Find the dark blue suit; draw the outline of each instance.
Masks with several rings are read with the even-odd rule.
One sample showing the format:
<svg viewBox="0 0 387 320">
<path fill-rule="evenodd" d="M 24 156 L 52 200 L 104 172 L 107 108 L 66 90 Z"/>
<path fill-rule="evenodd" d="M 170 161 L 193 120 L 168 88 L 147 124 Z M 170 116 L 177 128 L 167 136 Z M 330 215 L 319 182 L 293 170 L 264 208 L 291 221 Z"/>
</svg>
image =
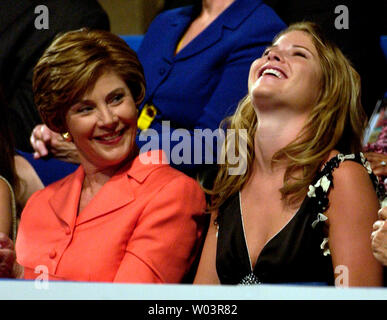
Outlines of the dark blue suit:
<svg viewBox="0 0 387 320">
<path fill-rule="evenodd" d="M 286 26 L 274 12 L 271 8 L 263 4 L 261 0 L 236 0 L 213 22 L 175 56 L 175 50 L 179 41 L 193 19 L 193 7 L 184 7 L 164 12 L 155 18 L 147 32 L 138 53 L 140 60 L 144 67 L 147 86 L 146 95 L 144 103 L 151 103 L 157 108 L 158 114 L 149 128 L 156 130 L 163 140 L 170 140 L 170 135 L 162 131 L 162 121 L 169 120 L 171 135 L 175 134 L 170 142 L 170 151 L 181 142 L 175 141 L 179 135 L 185 145 L 189 144 L 196 153 L 199 147 L 194 148 L 193 135 L 193 130 L 207 128 L 214 130 L 218 128 L 220 123 L 225 117 L 234 113 L 238 103 L 247 93 L 247 84 L 249 69 L 252 62 L 261 55 L 266 46 L 270 44 L 274 36 Z M 187 167 L 192 169 L 193 165 L 170 163 L 184 172 Z M 140 147 L 150 143 L 137 140 Z M 164 145 L 159 144 L 156 148 L 161 147 L 169 154 Z M 193 163 L 193 152 L 188 162 Z M 181 130 L 177 132 L 176 128 L 184 128 L 189 131 Z"/>
</svg>

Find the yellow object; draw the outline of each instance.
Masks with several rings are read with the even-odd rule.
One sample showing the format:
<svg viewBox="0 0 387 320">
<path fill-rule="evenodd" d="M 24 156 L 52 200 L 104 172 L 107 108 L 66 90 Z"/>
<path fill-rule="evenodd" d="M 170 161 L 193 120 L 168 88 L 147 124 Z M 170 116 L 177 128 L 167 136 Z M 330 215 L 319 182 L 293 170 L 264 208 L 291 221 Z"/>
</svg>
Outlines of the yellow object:
<svg viewBox="0 0 387 320">
<path fill-rule="evenodd" d="M 157 109 L 152 105 L 145 104 L 144 108 L 143 108 L 139 117 L 137 123 L 139 129 L 142 130 L 148 129 L 157 114 Z"/>
<path fill-rule="evenodd" d="M 182 37 L 178 43 L 175 51 L 175 56 L 181 49 L 181 48 L 184 37 Z"/>
</svg>

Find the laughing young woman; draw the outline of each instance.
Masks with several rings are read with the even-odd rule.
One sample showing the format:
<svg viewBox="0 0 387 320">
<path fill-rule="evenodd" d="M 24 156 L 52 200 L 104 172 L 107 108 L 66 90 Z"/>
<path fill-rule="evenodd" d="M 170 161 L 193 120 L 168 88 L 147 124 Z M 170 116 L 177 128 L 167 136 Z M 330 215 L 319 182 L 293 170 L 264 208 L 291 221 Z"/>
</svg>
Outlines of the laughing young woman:
<svg viewBox="0 0 387 320">
<path fill-rule="evenodd" d="M 221 165 L 212 190 L 207 191 L 212 195 L 212 222 L 208 231 L 195 282 L 203 283 L 239 284 L 317 282 L 353 286 L 377 286 L 382 284 L 382 267 L 372 255 L 370 237 L 373 223 L 377 218 L 379 203 L 374 187 L 378 182 L 361 152 L 361 136 L 366 123 L 360 103 L 360 78 L 337 47 L 325 40 L 318 27 L 311 23 L 300 23 L 291 26 L 276 37 L 272 45 L 251 66 L 249 78 L 249 92 L 229 122 L 231 128 L 238 130 L 243 129 L 247 131 L 247 170 L 245 175 L 227 175 L 228 165 Z"/>
<path fill-rule="evenodd" d="M 200 222 L 205 206 L 204 195 L 197 182 L 165 164 L 143 164 L 135 144 L 137 117 L 137 107 L 144 97 L 145 85 L 143 71 L 135 53 L 118 36 L 102 31 L 89 31 L 84 29 L 59 36 L 44 53 L 35 68 L 33 86 L 36 104 L 43 119 L 49 128 L 62 134 L 65 140 L 72 141 L 78 150 L 81 166 L 74 173 L 38 192 L 31 197 L 23 212 L 16 243 L 17 262 L 14 276 L 24 274 L 25 279 L 36 278 L 35 268 L 42 265 L 46 267 L 50 279 L 85 281 L 179 283 L 188 271 L 196 255 L 202 231 Z M 2 235 L 4 251 L 0 250 L 0 265 L 11 261 L 12 247 Z M 162 151 L 151 152 L 150 157 L 163 158 Z"/>
</svg>

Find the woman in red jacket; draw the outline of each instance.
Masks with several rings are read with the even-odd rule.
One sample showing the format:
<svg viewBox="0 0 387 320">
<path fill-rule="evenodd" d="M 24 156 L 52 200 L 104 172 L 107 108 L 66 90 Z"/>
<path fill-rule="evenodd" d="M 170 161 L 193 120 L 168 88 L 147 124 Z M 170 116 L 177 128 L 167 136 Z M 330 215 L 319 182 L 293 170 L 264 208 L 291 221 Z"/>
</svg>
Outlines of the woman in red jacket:
<svg viewBox="0 0 387 320">
<path fill-rule="evenodd" d="M 67 33 L 57 38 L 45 52 L 35 67 L 33 83 L 35 101 L 43 120 L 49 128 L 62 134 L 64 140 L 73 141 L 78 150 L 81 165 L 74 173 L 36 193 L 31 197 L 23 212 L 16 243 L 17 264 L 13 276 L 24 274 L 24 279 L 35 279 L 38 275 L 36 271 L 45 270 L 49 279 L 88 281 L 144 282 L 173 283 L 180 282 L 188 271 L 196 255 L 202 232 L 201 218 L 205 207 L 204 195 L 197 182 L 162 162 L 164 154 L 160 151 L 148 153 L 145 160 L 153 160 L 146 164 L 138 153 L 135 143 L 137 116 L 137 107 L 144 97 L 145 87 L 143 71 L 135 53 L 119 37 L 104 31 L 90 31 L 84 29 Z M 11 244 L 7 240 L 2 243 L 5 248 L 0 254 L 0 265 L 4 255 L 12 256 Z M 13 266 L 8 258 L 8 271 Z"/>
</svg>

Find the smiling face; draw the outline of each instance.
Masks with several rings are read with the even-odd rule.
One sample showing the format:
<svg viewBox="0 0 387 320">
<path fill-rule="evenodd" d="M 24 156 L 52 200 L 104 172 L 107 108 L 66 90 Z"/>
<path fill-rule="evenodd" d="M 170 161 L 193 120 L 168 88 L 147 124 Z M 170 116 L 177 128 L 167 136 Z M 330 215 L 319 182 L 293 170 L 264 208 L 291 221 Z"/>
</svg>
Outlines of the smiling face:
<svg viewBox="0 0 387 320">
<path fill-rule="evenodd" d="M 81 100 L 72 106 L 70 108 L 66 115 L 66 121 L 67 127 L 72 139 L 79 151 L 82 164 L 86 170 L 90 168 L 97 171 L 112 168 L 112 169 L 120 167 L 123 161 L 127 160 L 133 151 L 135 146 L 135 142 L 137 114 L 136 106 L 129 88 L 123 80 L 113 72 L 109 72 L 101 75 L 96 82 L 94 88 L 83 96 Z"/>
<path fill-rule="evenodd" d="M 267 48 L 262 57 L 254 61 L 250 69 L 249 82 L 249 91 L 254 105 L 260 107 L 274 106 L 279 107 L 283 105 L 292 107 L 293 109 L 302 111 L 309 110 L 315 103 L 320 92 L 322 72 L 320 66 L 318 54 L 310 36 L 306 33 L 302 31 L 291 31 L 279 37 L 271 47 Z"/>
</svg>

